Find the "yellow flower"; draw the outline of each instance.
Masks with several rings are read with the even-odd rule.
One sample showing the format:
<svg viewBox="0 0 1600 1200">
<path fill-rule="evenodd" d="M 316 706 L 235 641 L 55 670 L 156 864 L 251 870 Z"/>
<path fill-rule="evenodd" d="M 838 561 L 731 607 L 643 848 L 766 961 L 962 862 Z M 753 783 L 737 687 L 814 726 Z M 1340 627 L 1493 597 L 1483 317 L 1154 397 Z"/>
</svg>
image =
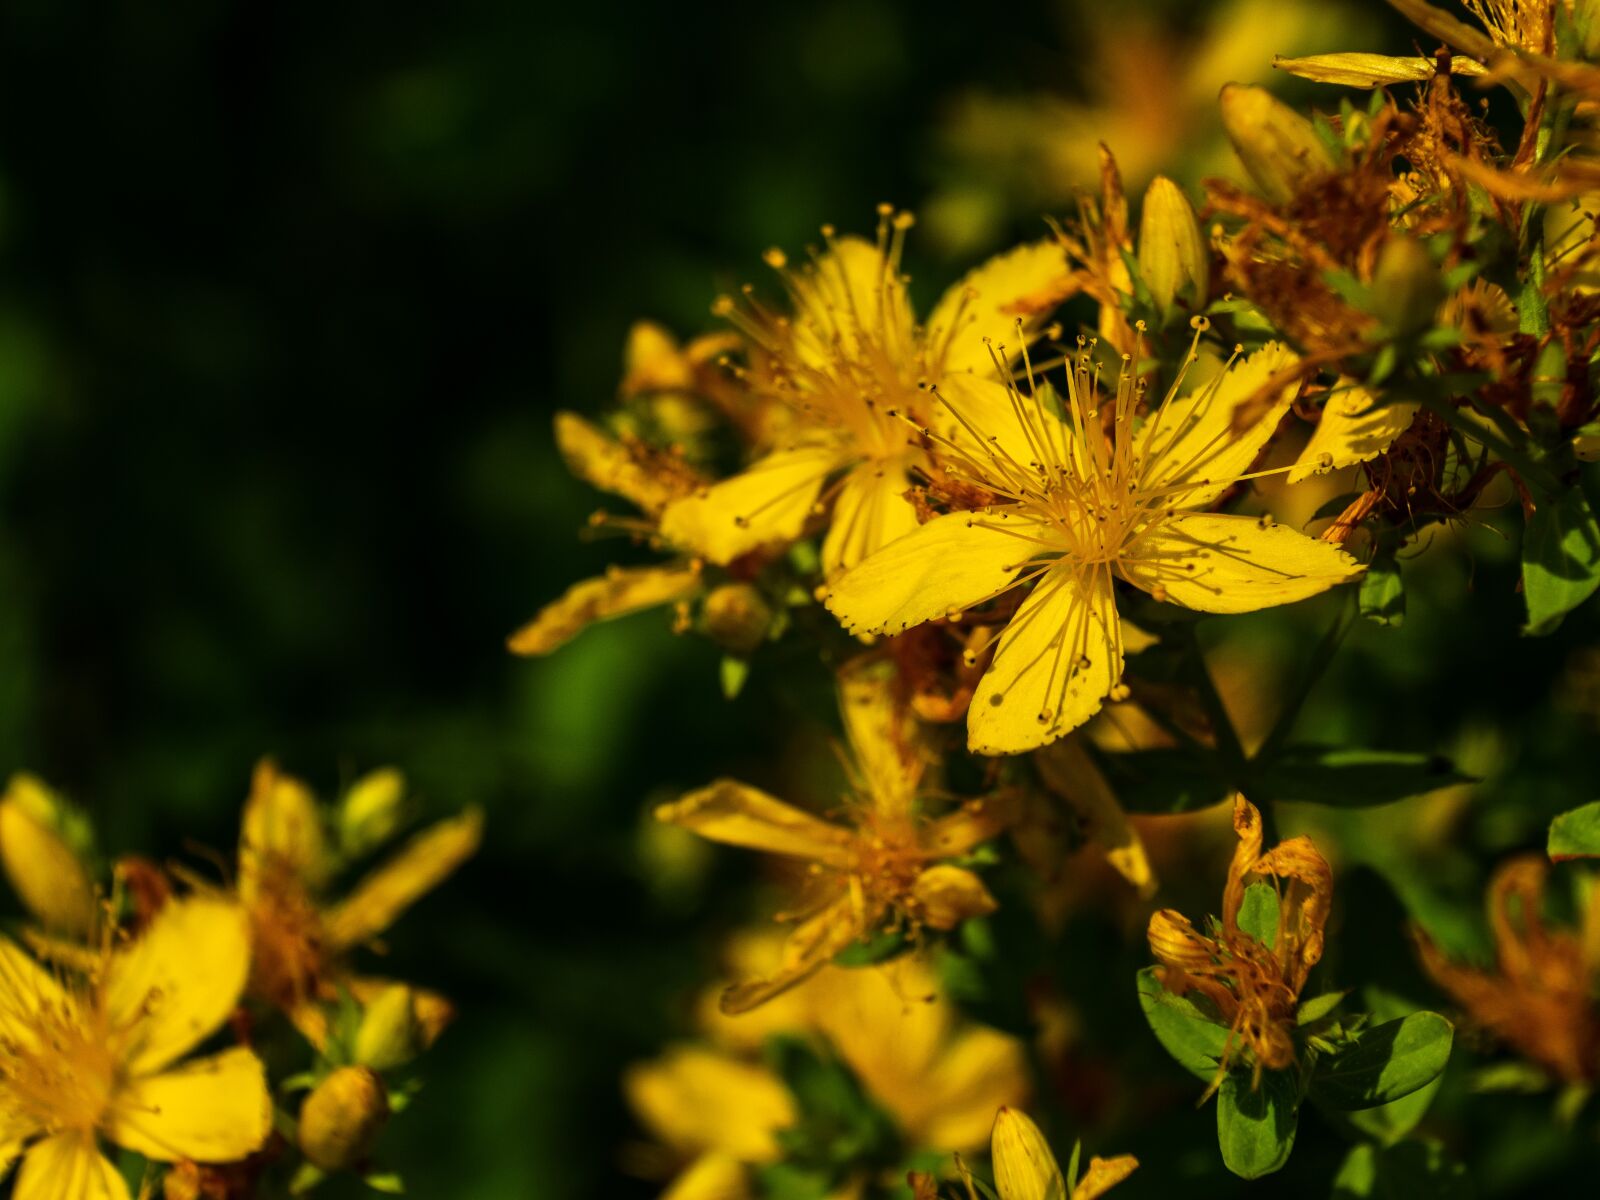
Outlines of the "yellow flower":
<svg viewBox="0 0 1600 1200">
<path fill-rule="evenodd" d="M 651 542 L 659 542 L 656 524 L 669 503 L 692 492 L 702 481 L 680 458 L 650 450 L 636 439 L 618 439 L 573 413 L 562 412 L 555 417 L 556 442 L 572 472 L 594 486 L 631 501 L 644 516 L 626 520 L 597 513 L 590 523 L 617 528 Z M 612 567 L 602 576 L 577 583 L 508 638 L 508 648 L 517 654 L 534 656 L 553 652 L 594 622 L 666 604 L 685 602 L 701 588 L 698 565 L 680 560 L 658 565 L 630 568 Z"/>
<path fill-rule="evenodd" d="M 904 235 L 912 220 L 883 206 L 876 242 L 826 233 L 828 247 L 810 265 L 791 270 L 781 251 L 768 251 L 767 261 L 780 273 L 792 307 L 784 314 L 747 295 L 742 305 L 725 296 L 715 308 L 743 331 L 750 356 L 745 383 L 755 394 L 792 409 L 797 416 L 787 440 L 741 473 L 668 506 L 661 519 L 662 535 L 720 565 L 770 544 L 792 543 L 831 501 L 832 515 L 821 555 L 828 576 L 855 563 L 916 525 L 915 509 L 905 497 L 913 470 L 926 465 L 925 451 L 911 439 L 903 417 L 931 420 L 920 384 L 970 372 L 991 376 L 997 368 L 986 337 L 1015 355 L 1040 331 L 1043 317 L 1072 290 L 1062 249 L 1051 241 L 1022 246 L 979 267 L 945 293 L 924 325 L 915 321 L 900 263 Z"/>
<path fill-rule="evenodd" d="M 1240 795 L 1235 802 L 1233 825 L 1240 839 L 1231 862 L 1223 896 L 1221 925 L 1215 936 L 1202 935 L 1179 913 L 1165 908 L 1150 917 L 1148 937 L 1163 985 L 1176 995 L 1197 992 L 1211 1003 L 1232 1034 L 1219 1074 L 1225 1073 L 1242 1047 L 1252 1054 L 1254 1072 L 1283 1069 L 1294 1063 L 1293 1033 L 1299 996 L 1312 967 L 1320 960 L 1331 899 L 1331 868 L 1307 837 L 1294 837 L 1262 855 L 1263 830 L 1259 811 Z M 1238 918 L 1251 878 L 1281 880 L 1277 930 L 1270 947 L 1239 927 Z"/>
<path fill-rule="evenodd" d="M 997 834 L 1007 823 L 1009 807 L 996 799 L 970 801 L 955 810 L 933 818 L 923 813 L 919 793 L 925 766 L 915 725 L 895 692 L 895 678 L 884 663 L 869 663 L 840 677 L 841 707 L 853 763 L 853 795 L 846 800 L 847 824 L 825 820 L 748 785 L 725 779 L 656 810 L 656 818 L 688 828 L 708 839 L 794 858 L 810 865 L 810 893 L 798 912 L 780 964 L 772 976 L 731 986 L 721 1000 L 725 1011 L 739 1012 L 759 1005 L 809 976 L 841 951 L 891 922 L 910 928 L 950 929 L 967 917 L 993 912 L 995 902 L 975 873 L 942 861 L 959 857 Z"/>
<path fill-rule="evenodd" d="M 1452 963 L 1420 929 L 1415 934 L 1424 967 L 1437 983 L 1455 999 L 1471 1020 L 1566 1082 L 1583 1084 L 1600 1079 L 1600 1012 L 1594 1000 L 1596 981 L 1600 979 L 1600 887 L 1592 888 L 1578 929 L 1550 929 L 1540 915 L 1548 865 L 1541 855 L 1527 855 L 1512 859 L 1497 870 L 1488 889 L 1488 915 L 1495 942 L 1497 966 L 1493 971 Z"/>
<path fill-rule="evenodd" d="M 1291 483 L 1374 459 L 1387 450 L 1398 437 L 1409 429 L 1421 407 L 1416 401 L 1385 402 L 1351 378 L 1342 378 L 1330 392 L 1311 436 L 1287 479 Z"/>
<path fill-rule="evenodd" d="M 356 976 L 347 965 L 348 955 L 386 930 L 403 911 L 450 875 L 478 847 L 482 829 L 482 813 L 475 809 L 443 821 L 417 835 L 390 860 L 369 873 L 341 901 L 328 898 L 325 888 L 343 858 L 327 843 L 325 814 L 307 787 L 265 759 L 257 766 L 244 812 L 238 855 L 237 893 L 247 912 L 254 951 L 249 991 L 283 1010 L 310 1041 L 321 1046 L 327 1035 L 326 1005 L 344 989 L 363 1002 L 375 1000 L 390 986 L 386 981 Z M 414 992 L 414 1012 L 425 1045 L 442 1030 L 451 1013 L 449 1003 L 435 993 Z"/>
<path fill-rule="evenodd" d="M 1056 1159 L 1042 1133 L 1030 1118 L 1016 1108 L 1001 1108 L 994 1122 L 991 1149 L 996 1189 L 1001 1200 L 1069 1200 L 1066 1182 Z M 1086 1171 L 1070 1192 L 1070 1200 L 1094 1200 L 1128 1177 L 1138 1166 L 1138 1160 L 1129 1154 L 1110 1159 L 1092 1157 Z"/>
<path fill-rule="evenodd" d="M 198 897 L 170 902 L 134 942 L 113 947 L 108 938 L 82 974 L 49 972 L 8 939 L 0 944 L 0 1152 L 7 1164 L 22 1156 L 14 1193 L 21 1200 L 128 1200 L 128 1186 L 97 1147 L 98 1137 L 158 1161 L 197 1160 L 217 1163 L 245 1157 L 263 1144 L 271 1129 L 271 1102 L 262 1065 L 252 1052 L 239 1047 L 185 1063 L 178 1060 L 221 1026 L 238 1002 L 250 965 L 246 914 L 234 903 Z"/>
<path fill-rule="evenodd" d="M 1360 572 L 1357 563 L 1339 549 L 1274 524 L 1271 519 L 1203 512 L 1237 482 L 1263 473 L 1249 470 L 1291 403 L 1300 368 L 1291 352 L 1273 342 L 1179 400 L 1183 372 L 1140 427 L 1134 423 L 1143 388 L 1126 358 L 1113 396 L 1102 400 L 1087 350 L 1069 369 L 1065 421 L 1051 413 L 1039 386 L 1026 398 L 1014 386 L 977 380 L 953 381 L 938 393 L 963 430 L 956 438 L 935 436 L 944 468 L 995 498 L 985 508 L 936 516 L 835 581 L 824 602 L 852 633 L 893 634 L 930 620 L 954 617 L 1026 584 L 1034 585 L 1009 621 L 968 711 L 969 747 L 980 754 L 1014 754 L 1047 744 L 1082 724 L 1119 690 L 1126 645 L 1112 587 L 1118 578 L 1163 599 L 1202 611 L 1236 613 L 1287 603 L 1320 593 Z"/>
<path fill-rule="evenodd" d="M 0 856 L 6 875 L 26 908 L 49 932 L 84 936 L 96 922 L 99 908 L 90 874 L 62 830 L 67 818 L 61 801 L 40 780 L 24 772 L 13 775 L 0 802 Z"/>
</svg>

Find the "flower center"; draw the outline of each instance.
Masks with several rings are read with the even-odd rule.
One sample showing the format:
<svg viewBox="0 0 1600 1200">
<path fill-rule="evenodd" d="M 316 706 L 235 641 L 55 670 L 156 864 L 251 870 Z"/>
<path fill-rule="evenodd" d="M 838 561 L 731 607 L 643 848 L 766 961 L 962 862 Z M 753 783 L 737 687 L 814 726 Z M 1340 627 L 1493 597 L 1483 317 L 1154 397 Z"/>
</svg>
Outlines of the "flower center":
<svg viewBox="0 0 1600 1200">
<path fill-rule="evenodd" d="M 292 1008 L 313 995 L 326 962 L 321 915 L 293 865 L 270 856 L 262 863 L 256 895 L 250 910 L 253 947 L 251 990 L 278 1007 Z"/>
<path fill-rule="evenodd" d="M 100 1124 L 117 1085 L 120 1041 L 97 999 L 64 991 L 54 994 L 30 987 L 22 972 L 7 972 L 3 1010 L 0 1014 L 0 1085 L 29 1124 L 51 1133 L 66 1131 L 91 1132 Z"/>
</svg>

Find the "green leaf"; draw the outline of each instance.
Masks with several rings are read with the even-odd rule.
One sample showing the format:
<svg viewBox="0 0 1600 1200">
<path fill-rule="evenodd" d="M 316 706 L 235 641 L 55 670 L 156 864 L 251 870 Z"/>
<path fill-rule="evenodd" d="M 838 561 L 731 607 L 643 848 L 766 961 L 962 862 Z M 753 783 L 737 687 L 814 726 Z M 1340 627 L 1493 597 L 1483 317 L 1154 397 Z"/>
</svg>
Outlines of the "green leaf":
<svg viewBox="0 0 1600 1200">
<path fill-rule="evenodd" d="M 1405 597 L 1402 578 L 1399 567 L 1392 553 L 1380 553 L 1369 565 L 1362 579 L 1359 592 L 1359 606 L 1362 616 L 1380 625 L 1398 627 L 1402 624 L 1405 612 Z"/>
<path fill-rule="evenodd" d="M 1600 585 L 1600 527 L 1582 491 L 1572 486 L 1553 499 L 1542 502 L 1525 525 L 1522 548 L 1522 583 L 1529 616 L 1525 634 L 1538 636 L 1553 632 L 1566 614 L 1585 601 Z"/>
<path fill-rule="evenodd" d="M 720 680 L 724 698 L 731 701 L 739 695 L 748 677 L 750 666 L 748 659 L 731 656 L 723 656 L 720 666 Z"/>
<path fill-rule="evenodd" d="M 1462 1164 L 1449 1159 L 1438 1144 L 1414 1141 L 1382 1149 L 1369 1145 L 1358 1145 L 1349 1152 L 1334 1179 L 1332 1200 L 1454 1200 L 1471 1194 L 1468 1178 Z"/>
<path fill-rule="evenodd" d="M 1318 1021 L 1331 1014 L 1340 1004 L 1348 993 L 1344 991 L 1336 991 L 1322 994 L 1303 1001 L 1297 1009 L 1296 1024 L 1302 1026 Z"/>
<path fill-rule="evenodd" d="M 1600 857 L 1600 801 L 1596 801 L 1557 816 L 1550 825 L 1547 847 L 1549 857 L 1554 861 L 1564 861 L 1575 858 Z"/>
<path fill-rule="evenodd" d="M 1288 1071 L 1263 1071 L 1259 1088 L 1251 1090 L 1251 1072 L 1239 1070 L 1225 1077 L 1219 1090 L 1217 1112 L 1219 1145 L 1225 1166 L 1235 1175 L 1248 1180 L 1257 1179 L 1281 1169 L 1287 1161 L 1293 1148 L 1297 1126 L 1299 1092 L 1295 1073 Z"/>
<path fill-rule="evenodd" d="M 1264 882 L 1257 882 L 1247 887 L 1237 919 L 1239 928 L 1252 936 L 1270 950 L 1274 947 L 1279 919 L 1279 899 L 1275 886 Z"/>
<path fill-rule="evenodd" d="M 1311 1082 L 1311 1093 L 1316 1100 L 1338 1109 L 1353 1110 L 1391 1103 L 1420 1089 L 1440 1075 L 1449 1059 L 1454 1029 L 1448 1020 L 1435 1013 L 1423 1011 L 1364 1030 L 1347 1048 L 1318 1060 Z"/>
<path fill-rule="evenodd" d="M 1124 811 L 1139 813 L 1177 813 L 1205 808 L 1221 802 L 1238 789 L 1218 774 L 1215 754 L 1191 749 L 1154 749 L 1125 753 L 1108 753 L 1096 756 Z"/>
<path fill-rule="evenodd" d="M 1208 1083 L 1216 1076 L 1223 1052 L 1228 1042 L 1228 1029 L 1192 999 L 1174 995 L 1161 984 L 1152 966 L 1138 972 L 1137 983 L 1140 1004 L 1152 1031 L 1167 1051 L 1180 1065 Z"/>
<path fill-rule="evenodd" d="M 833 963 L 839 966 L 850 968 L 876 965 L 898 956 L 911 948 L 910 940 L 904 931 L 884 931 L 867 940 L 854 943 L 834 956 Z"/>
<path fill-rule="evenodd" d="M 1280 800 L 1313 803 L 1350 808 L 1372 807 L 1423 794 L 1445 786 L 1472 781 L 1472 777 L 1459 772 L 1449 760 L 1441 756 L 1394 751 L 1299 746 L 1286 749 L 1269 762 L 1252 768 L 1256 787 Z"/>
</svg>

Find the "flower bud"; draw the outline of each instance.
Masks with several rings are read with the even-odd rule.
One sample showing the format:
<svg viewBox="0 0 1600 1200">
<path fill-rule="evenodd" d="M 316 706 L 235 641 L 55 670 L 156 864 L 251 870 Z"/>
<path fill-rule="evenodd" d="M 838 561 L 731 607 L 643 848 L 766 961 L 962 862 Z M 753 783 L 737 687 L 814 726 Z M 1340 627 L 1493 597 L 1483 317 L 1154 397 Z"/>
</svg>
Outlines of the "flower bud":
<svg viewBox="0 0 1600 1200">
<path fill-rule="evenodd" d="M 991 1139 L 992 1160 L 997 1190 L 1008 1200 L 1048 1200 L 1066 1195 L 1065 1183 L 1058 1164 L 1042 1133 L 1031 1119 L 1017 1109 L 1002 1106 L 996 1118 Z"/>
<path fill-rule="evenodd" d="M 1209 256 L 1193 207 L 1184 192 L 1170 179 L 1159 175 L 1152 181 L 1145 194 L 1140 226 L 1138 256 L 1141 277 L 1159 309 L 1164 313 L 1172 307 L 1175 298 L 1182 296 L 1194 308 L 1204 307 L 1209 291 Z"/>
<path fill-rule="evenodd" d="M 1248 174 L 1268 200 L 1280 204 L 1291 200 L 1305 182 L 1332 171 L 1338 164 L 1310 121 L 1259 87 L 1229 83 L 1220 93 L 1221 118 L 1226 132 Z"/>
<path fill-rule="evenodd" d="M 188 1161 L 181 1161 L 169 1168 L 163 1180 L 163 1200 L 202 1200 L 202 1187 L 203 1179 L 201 1168 L 195 1163 Z"/>
<path fill-rule="evenodd" d="M 773 615 L 771 608 L 758 589 L 748 584 L 737 583 L 718 586 L 706 597 L 704 608 L 705 627 L 712 639 L 729 652 L 739 655 L 749 654 L 766 639 Z"/>
<path fill-rule="evenodd" d="M 914 896 L 920 908 L 922 920 L 934 929 L 952 929 L 966 918 L 984 916 L 996 911 L 998 905 L 979 878 L 969 870 L 949 865 L 938 865 L 922 870 L 914 883 Z"/>
<path fill-rule="evenodd" d="M 425 1046 L 416 1008 L 416 998 L 412 988 L 395 983 L 385 988 L 366 1005 L 355 1036 L 353 1051 L 355 1062 L 378 1071 L 389 1070 L 409 1063 Z"/>
<path fill-rule="evenodd" d="M 97 905 L 92 880 L 73 842 L 87 843 L 86 830 L 73 828 L 78 819 L 39 779 L 22 772 L 13 776 L 0 802 L 0 863 L 22 903 L 49 931 L 84 934 L 95 924 Z"/>
<path fill-rule="evenodd" d="M 1414 334 L 1428 328 L 1433 322 L 1446 294 L 1438 267 L 1421 243 L 1410 237 L 1398 235 L 1388 239 L 1380 253 L 1372 280 L 1373 314 L 1392 331 L 1404 334 Z"/>
<path fill-rule="evenodd" d="M 374 1071 L 364 1066 L 348 1066 L 332 1071 L 307 1097 L 301 1108 L 298 1125 L 298 1140 L 307 1160 L 324 1171 L 338 1171 L 359 1165 L 367 1159 L 389 1116 L 387 1095 L 380 1079 Z"/>
<path fill-rule="evenodd" d="M 385 767 L 368 773 L 356 781 L 343 796 L 338 813 L 338 828 L 341 845 L 347 854 L 358 856 L 369 852 L 391 838 L 400 825 L 404 814 L 405 776 L 395 768 Z"/>
</svg>

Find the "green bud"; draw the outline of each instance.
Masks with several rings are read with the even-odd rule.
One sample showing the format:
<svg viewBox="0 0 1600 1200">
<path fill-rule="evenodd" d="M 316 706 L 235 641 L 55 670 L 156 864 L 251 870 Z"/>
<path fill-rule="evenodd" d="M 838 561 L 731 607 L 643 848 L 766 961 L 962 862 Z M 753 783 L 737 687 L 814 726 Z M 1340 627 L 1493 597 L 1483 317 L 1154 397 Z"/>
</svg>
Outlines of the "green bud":
<svg viewBox="0 0 1600 1200">
<path fill-rule="evenodd" d="M 311 1092 L 302 1105 L 298 1123 L 298 1140 L 307 1160 L 323 1171 L 337 1171 L 359 1166 L 368 1158 L 389 1116 L 387 1095 L 380 1079 L 374 1071 L 364 1066 L 348 1066 L 333 1071 Z"/>
<path fill-rule="evenodd" d="M 415 995 L 409 987 L 397 984 L 385 988 L 366 1006 L 355 1036 L 353 1050 L 355 1062 L 378 1071 L 389 1070 L 409 1063 L 423 1049 L 424 1039 L 415 1008 Z"/>
<path fill-rule="evenodd" d="M 1138 256 L 1141 277 L 1159 309 L 1164 313 L 1170 310 L 1176 298 L 1182 297 L 1194 308 L 1204 307 L 1209 291 L 1209 254 L 1192 205 L 1182 189 L 1167 177 L 1159 176 L 1152 181 L 1145 194 L 1141 217 Z"/>
<path fill-rule="evenodd" d="M 1280 204 L 1291 200 L 1305 182 L 1332 171 L 1338 166 L 1332 154 L 1309 120 L 1271 95 L 1263 88 L 1232 83 L 1224 85 L 1219 98 L 1223 126 L 1248 174 L 1268 200 Z"/>
<path fill-rule="evenodd" d="M 398 769 L 386 767 L 371 772 L 358 779 L 345 794 L 339 807 L 338 824 L 341 845 L 347 854 L 358 856 L 371 851 L 392 837 L 401 823 L 404 815 L 405 777 Z"/>
<path fill-rule="evenodd" d="M 729 652 L 738 655 L 747 655 L 765 640 L 772 620 L 772 609 L 759 590 L 749 584 L 731 583 L 714 588 L 706 598 L 703 611 L 706 630 L 712 639 Z"/>
<path fill-rule="evenodd" d="M 1371 284 L 1374 314 L 1389 330 L 1402 334 L 1416 334 L 1432 325 L 1446 294 L 1439 270 L 1424 246 L 1413 238 L 1398 234 L 1388 240 L 1380 253 Z"/>
</svg>

